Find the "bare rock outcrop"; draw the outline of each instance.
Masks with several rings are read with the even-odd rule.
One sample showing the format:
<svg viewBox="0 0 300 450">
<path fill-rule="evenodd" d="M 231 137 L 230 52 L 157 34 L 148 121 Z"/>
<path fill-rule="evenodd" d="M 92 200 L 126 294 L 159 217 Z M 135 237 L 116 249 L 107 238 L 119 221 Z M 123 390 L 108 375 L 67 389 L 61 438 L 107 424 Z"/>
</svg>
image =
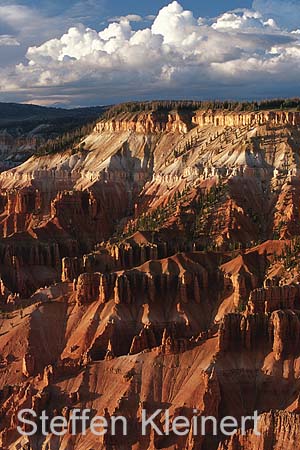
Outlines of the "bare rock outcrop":
<svg viewBox="0 0 300 450">
<path fill-rule="evenodd" d="M 287 450 L 299 450 L 300 448 L 299 440 L 300 428 L 300 418 L 299 414 L 290 413 L 282 411 L 271 411 L 261 415 L 258 425 L 257 430 L 260 435 L 258 435 L 251 429 L 247 431 L 246 435 L 242 435 L 240 431 L 239 431 L 227 441 L 219 445 L 218 450 L 258 450 L 262 449 L 267 450 L 279 450 L 283 448 Z"/>
<path fill-rule="evenodd" d="M 35 365 L 35 357 L 30 353 L 26 353 L 23 358 L 22 367 L 22 372 L 24 376 L 28 378 L 29 377 L 34 375 L 35 373 L 36 368 Z"/>
<path fill-rule="evenodd" d="M 130 354 L 136 354 L 148 349 L 151 349 L 157 346 L 157 338 L 151 325 L 152 324 L 149 324 L 144 326 L 144 327 L 139 334 L 134 337 L 131 346 L 130 350 Z"/>
<path fill-rule="evenodd" d="M 291 310 L 278 310 L 270 314 L 259 313 L 255 314 L 229 314 L 225 315 L 219 327 L 218 342 L 219 351 L 224 352 L 238 350 L 243 348 L 249 350 L 254 351 L 259 344 L 264 345 L 273 351 L 275 359 L 279 360 L 290 355 L 297 356 L 298 352 L 300 331 L 300 314 Z"/>
<path fill-rule="evenodd" d="M 83 272 L 82 262 L 80 258 L 74 257 L 75 258 L 66 257 L 62 259 L 62 269 L 61 280 L 64 282 L 71 282 L 76 278 L 80 275 L 79 274 Z"/>
<path fill-rule="evenodd" d="M 276 360 L 279 360 L 288 356 L 289 355 L 297 355 L 299 350 L 300 328 L 300 313 L 291 310 L 283 311 L 279 310 L 272 313 L 270 320 L 270 325 L 271 331 L 273 335 L 273 350 Z"/>
<path fill-rule="evenodd" d="M 162 113 L 151 112 L 147 113 L 131 113 L 109 120 L 105 120 L 98 122 L 95 128 L 95 132 L 102 133 L 103 131 L 114 132 L 121 132 L 132 131 L 145 134 L 149 133 L 170 132 L 187 133 L 192 126 L 191 117 L 178 113 Z"/>
<path fill-rule="evenodd" d="M 80 275 L 79 276 L 77 281 L 76 290 L 76 299 L 77 303 L 82 305 L 85 304 L 90 303 L 99 299 L 100 273 L 85 273 Z"/>
<path fill-rule="evenodd" d="M 33 157 L 24 163 L 0 174 L 0 323 L 0 446 L 3 450 L 33 445 L 44 449 L 131 448 L 150 450 L 157 448 L 240 450 L 273 450 L 297 448 L 300 434 L 298 419 L 299 410 L 300 302 L 299 179 L 300 111 L 193 111 L 193 103 L 189 109 L 148 111 L 149 105 L 137 112 L 124 111 L 99 122 L 79 146 L 62 152 Z M 161 429 L 166 422 L 166 410 L 170 410 L 171 423 L 180 415 L 214 416 L 219 420 L 228 413 L 239 419 L 257 409 L 261 416 L 261 437 L 255 436 L 250 426 L 244 437 L 239 430 L 230 440 L 220 434 L 214 436 L 210 425 L 206 436 L 193 436 L 193 425 L 184 436 L 160 436 L 153 431 L 146 436 L 139 436 L 142 408 L 150 412 L 163 409 L 156 422 Z M 103 413 L 108 419 L 121 413 L 129 420 L 128 436 L 114 437 L 110 432 L 100 440 L 88 430 L 87 435 L 70 436 L 71 409 L 91 406 L 94 415 Z M 51 416 L 61 413 L 67 418 L 69 428 L 65 437 L 39 436 L 29 444 L 16 433 L 18 408 L 32 407 Z M 3 142 L 9 145 L 9 136 L 2 136 Z"/>
<path fill-rule="evenodd" d="M 253 112 L 249 113 L 245 112 L 240 113 L 219 111 L 202 111 L 197 112 L 193 118 L 193 122 L 201 126 L 212 124 L 215 126 L 236 126 L 241 127 L 247 125 L 261 125 L 269 123 L 279 125 L 277 124 L 285 125 L 283 124 L 300 125 L 300 116 L 299 112 L 266 111 L 260 112 Z"/>
<path fill-rule="evenodd" d="M 286 286 L 274 286 L 263 288 L 256 289 L 250 292 L 247 308 L 251 313 L 268 313 L 274 311 L 278 309 L 294 309 L 296 303 L 299 304 L 300 294 L 300 286 L 284 285 Z"/>
</svg>

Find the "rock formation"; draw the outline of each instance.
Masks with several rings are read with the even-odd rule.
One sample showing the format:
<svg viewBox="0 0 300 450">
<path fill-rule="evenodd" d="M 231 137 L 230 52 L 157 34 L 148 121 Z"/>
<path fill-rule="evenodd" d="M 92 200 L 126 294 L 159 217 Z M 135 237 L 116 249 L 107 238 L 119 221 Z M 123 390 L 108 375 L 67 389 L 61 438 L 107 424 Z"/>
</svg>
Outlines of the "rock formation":
<svg viewBox="0 0 300 450">
<path fill-rule="evenodd" d="M 264 111 L 242 112 L 179 109 L 174 111 L 160 110 L 124 111 L 100 120 L 77 148 L 29 159 L 24 163 L 0 174 L 0 320 L 0 446 L 3 450 L 24 448 L 56 450 L 117 449 L 152 450 L 159 448 L 194 450 L 259 450 L 299 449 L 300 272 L 299 184 L 300 113 L 296 111 Z M 144 408 L 149 413 L 162 409 L 155 422 L 160 430 L 165 427 L 169 409 L 171 424 L 181 415 L 191 418 L 194 412 L 199 420 L 204 416 L 213 415 L 219 420 L 228 415 L 237 418 L 237 432 L 231 437 L 214 433 L 210 424 L 205 435 L 194 435 L 195 425 L 189 426 L 186 434 L 161 436 L 152 430 L 142 436 L 139 429 Z M 99 416 L 125 415 L 129 424 L 128 436 L 93 436 L 89 427 L 86 435 L 71 436 L 70 419 L 73 409 L 86 406 Z M 67 419 L 68 431 L 63 437 L 20 438 L 16 430 L 18 410 L 23 407 L 44 411 L 51 417 L 60 413 Z M 255 410 L 260 416 L 259 437 L 255 433 L 250 422 L 244 435 L 241 428 L 241 417 L 252 415 Z M 8 146 L 9 137 L 1 136 Z"/>
</svg>

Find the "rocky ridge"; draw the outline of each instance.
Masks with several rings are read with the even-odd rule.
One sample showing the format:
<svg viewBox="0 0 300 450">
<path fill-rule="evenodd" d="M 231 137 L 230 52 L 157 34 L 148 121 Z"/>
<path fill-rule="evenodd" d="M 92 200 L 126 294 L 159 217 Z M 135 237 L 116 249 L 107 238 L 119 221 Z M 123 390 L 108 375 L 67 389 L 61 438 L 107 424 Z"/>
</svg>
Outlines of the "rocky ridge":
<svg viewBox="0 0 300 450">
<path fill-rule="evenodd" d="M 23 164 L 0 175 L 0 267 L 1 271 L 0 294 L 1 307 L 0 364 L 0 446 L 4 449 L 85 449 L 90 448 L 148 450 L 167 448 L 186 450 L 265 449 L 298 448 L 300 309 L 298 216 L 300 113 L 280 111 L 237 113 L 222 111 L 168 112 L 122 113 L 112 119 L 100 121 L 78 150 L 32 158 Z M 20 438 L 16 431 L 16 411 L 23 406 L 46 411 L 51 416 L 61 412 L 69 421 L 71 409 L 87 405 L 100 415 L 126 414 L 130 422 L 130 432 L 126 439 L 109 435 L 96 439 L 89 430 L 86 436 L 42 437 Z M 193 430 L 181 437 L 139 434 L 136 424 L 140 422 L 143 407 L 149 411 L 169 408 L 172 419 L 181 414 L 189 417 L 195 408 L 205 415 L 242 417 L 257 411 L 261 416 L 259 437 L 249 428 L 245 437 L 239 430 L 232 438 L 220 435 L 193 436 Z M 156 423 L 162 428 L 166 418 L 163 412 Z M 288 444 L 287 427 L 292 444 Z"/>
</svg>

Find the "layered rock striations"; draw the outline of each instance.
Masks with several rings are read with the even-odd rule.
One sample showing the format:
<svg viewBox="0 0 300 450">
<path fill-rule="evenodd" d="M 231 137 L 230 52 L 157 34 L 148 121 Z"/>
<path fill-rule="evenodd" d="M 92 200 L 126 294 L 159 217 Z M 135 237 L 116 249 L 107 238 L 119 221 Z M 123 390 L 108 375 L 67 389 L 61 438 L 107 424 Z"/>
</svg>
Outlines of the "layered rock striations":
<svg viewBox="0 0 300 450">
<path fill-rule="evenodd" d="M 93 132 L 84 139 L 79 147 L 62 153 L 32 158 L 19 166 L 0 174 L 0 326 L 0 446 L 3 450 L 22 448 L 57 450 L 115 449 L 150 450 L 165 448 L 192 450 L 299 449 L 300 320 L 298 192 L 299 184 L 300 112 L 270 111 L 231 113 L 227 111 L 179 111 L 124 112 L 98 122 Z M 49 416 L 62 414 L 70 425 L 71 410 L 85 405 L 100 416 L 125 415 L 129 424 L 128 436 L 94 436 L 88 426 L 87 435 L 71 436 L 70 430 L 62 437 L 20 437 L 16 430 L 18 410 L 23 407 L 46 411 Z M 150 413 L 162 409 L 155 422 L 161 430 L 168 420 L 164 410 L 169 409 L 171 422 L 180 414 L 191 418 L 195 409 L 200 417 L 213 415 L 219 420 L 229 414 L 237 418 L 238 429 L 234 436 L 214 435 L 210 426 L 205 435 L 194 435 L 192 425 L 185 436 L 161 435 L 151 431 L 142 436 L 139 430 L 143 407 Z M 241 415 L 252 415 L 256 409 L 260 417 L 260 437 L 254 433 L 253 424 L 249 423 L 246 434 L 241 432 Z"/>
<path fill-rule="evenodd" d="M 256 450 L 262 448 L 266 450 L 276 450 L 284 447 L 288 450 L 291 450 L 299 446 L 298 440 L 299 430 L 299 414 L 295 414 L 281 411 L 272 411 L 262 415 L 261 418 L 258 429 L 259 436 L 255 435 L 254 431 L 250 429 L 244 437 L 239 433 L 223 444 L 219 446 L 218 450 L 246 450 L 251 449 Z"/>
</svg>

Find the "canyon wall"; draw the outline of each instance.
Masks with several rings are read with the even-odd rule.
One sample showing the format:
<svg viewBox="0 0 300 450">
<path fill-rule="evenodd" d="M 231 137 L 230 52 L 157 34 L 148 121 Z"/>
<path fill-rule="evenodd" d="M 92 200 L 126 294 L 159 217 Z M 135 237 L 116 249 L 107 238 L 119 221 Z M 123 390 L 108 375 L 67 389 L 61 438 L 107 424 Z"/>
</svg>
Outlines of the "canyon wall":
<svg viewBox="0 0 300 450">
<path fill-rule="evenodd" d="M 177 132 L 185 134 L 194 126 L 201 126 L 212 125 L 216 127 L 239 127 L 271 124 L 272 125 L 291 125 L 295 126 L 300 125 L 300 112 L 271 111 L 249 112 L 231 112 L 214 110 L 210 111 L 199 110 L 194 113 L 185 114 L 180 112 L 172 113 L 143 112 L 137 113 L 125 113 L 118 115 L 115 119 L 102 120 L 96 124 L 94 131 L 98 133 L 107 132 L 125 132 L 129 131 L 133 132 L 147 134 L 145 133 Z"/>
</svg>

